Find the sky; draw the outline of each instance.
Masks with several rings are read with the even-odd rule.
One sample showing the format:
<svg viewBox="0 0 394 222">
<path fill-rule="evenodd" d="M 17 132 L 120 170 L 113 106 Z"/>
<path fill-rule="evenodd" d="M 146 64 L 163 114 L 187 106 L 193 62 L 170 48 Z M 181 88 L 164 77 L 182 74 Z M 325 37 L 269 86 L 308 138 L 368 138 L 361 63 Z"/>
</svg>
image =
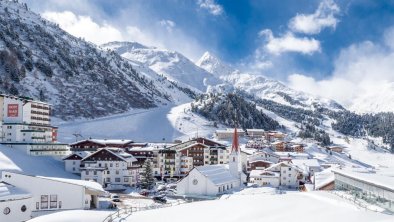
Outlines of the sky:
<svg viewBox="0 0 394 222">
<path fill-rule="evenodd" d="M 41 14 L 46 18 L 57 23 L 64 29 L 74 35 L 99 45 L 111 41 L 136 41 L 149 46 L 154 46 L 179 51 L 195 62 L 207 50 L 229 64 L 233 65 L 244 71 L 260 74 L 282 81 L 295 89 L 309 93 L 334 99 L 345 105 L 356 98 L 361 93 L 368 93 L 381 87 L 394 89 L 394 61 L 394 25 L 394 1 L 356 0 L 194 0 L 118 0 L 114 1 L 100 0 L 24 0 L 32 10 Z"/>
</svg>

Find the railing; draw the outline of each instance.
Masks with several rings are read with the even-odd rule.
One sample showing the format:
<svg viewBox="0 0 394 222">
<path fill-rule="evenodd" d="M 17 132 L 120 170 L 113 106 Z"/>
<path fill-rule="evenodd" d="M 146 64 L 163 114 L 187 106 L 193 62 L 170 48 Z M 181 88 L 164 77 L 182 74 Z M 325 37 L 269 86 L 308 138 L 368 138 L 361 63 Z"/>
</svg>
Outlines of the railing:
<svg viewBox="0 0 394 222">
<path fill-rule="evenodd" d="M 117 220 L 125 219 L 126 218 L 132 215 L 133 212 L 136 212 L 150 210 L 156 209 L 169 207 L 176 206 L 182 204 L 182 202 L 178 201 L 175 203 L 170 203 L 158 205 L 154 205 L 142 207 L 132 207 L 124 208 L 120 209 L 113 213 L 107 216 L 103 221 L 104 222 L 114 222 Z"/>
</svg>

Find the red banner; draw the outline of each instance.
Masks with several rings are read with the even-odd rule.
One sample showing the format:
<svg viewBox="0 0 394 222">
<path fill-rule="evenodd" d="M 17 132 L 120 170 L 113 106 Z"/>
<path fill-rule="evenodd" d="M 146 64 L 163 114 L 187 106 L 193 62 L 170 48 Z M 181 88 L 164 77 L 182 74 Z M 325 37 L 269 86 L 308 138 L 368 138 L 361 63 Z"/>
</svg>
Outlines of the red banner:
<svg viewBox="0 0 394 222">
<path fill-rule="evenodd" d="M 8 114 L 7 112 L 8 117 L 18 117 L 19 113 L 19 105 L 17 104 L 8 104 Z"/>
</svg>

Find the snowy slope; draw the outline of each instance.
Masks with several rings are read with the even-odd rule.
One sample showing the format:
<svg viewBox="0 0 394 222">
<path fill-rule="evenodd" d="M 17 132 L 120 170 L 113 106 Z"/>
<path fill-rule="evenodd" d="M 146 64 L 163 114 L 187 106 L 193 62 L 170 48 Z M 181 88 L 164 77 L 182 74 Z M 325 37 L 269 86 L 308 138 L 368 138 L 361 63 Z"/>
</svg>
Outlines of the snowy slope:
<svg viewBox="0 0 394 222">
<path fill-rule="evenodd" d="M 159 74 L 164 76 L 180 84 L 205 93 L 207 86 L 216 84 L 220 82 L 214 75 L 197 66 L 190 60 L 181 54 L 177 52 L 159 48 L 142 46 L 141 44 L 133 42 L 113 42 L 102 45 L 103 48 L 114 50 L 123 57 L 132 61 L 137 61 L 146 65 Z"/>
<path fill-rule="evenodd" d="M 0 145 L 0 172 L 3 171 L 21 172 L 27 174 L 33 175 L 37 175 L 51 177 L 56 177 L 72 179 L 79 179 L 80 177 L 74 174 L 64 171 L 64 163 L 59 159 L 54 159 L 53 157 L 43 156 L 30 156 L 20 150 L 14 148 L 10 148 L 2 145 Z"/>
<path fill-rule="evenodd" d="M 83 120 L 69 121 L 65 122 L 60 120 L 55 121 L 59 128 L 59 141 L 66 142 L 74 142 L 76 138 L 72 135 L 76 133 L 80 134 L 85 138 L 127 139 L 144 142 L 171 142 L 176 139 L 187 140 L 197 135 L 211 137 L 215 129 L 210 121 L 191 112 L 190 111 L 190 103 L 175 106 L 171 105 L 145 110 L 134 110 L 121 114 L 104 117 L 91 120 Z"/>
</svg>

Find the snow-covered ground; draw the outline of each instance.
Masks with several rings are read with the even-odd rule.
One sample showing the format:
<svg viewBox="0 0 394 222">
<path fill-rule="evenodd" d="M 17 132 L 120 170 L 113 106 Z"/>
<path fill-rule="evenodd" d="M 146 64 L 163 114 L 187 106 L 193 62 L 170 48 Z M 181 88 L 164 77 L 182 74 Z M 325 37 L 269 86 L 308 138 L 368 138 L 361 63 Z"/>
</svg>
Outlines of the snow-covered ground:
<svg viewBox="0 0 394 222">
<path fill-rule="evenodd" d="M 135 141 L 164 142 L 171 142 L 177 139 L 181 139 L 185 140 L 197 136 L 195 135 L 210 137 L 216 128 L 208 120 L 190 112 L 190 103 L 175 106 L 170 105 L 146 110 L 135 110 L 122 114 L 89 120 L 82 120 L 67 122 L 55 122 L 59 127 L 59 141 L 64 142 L 74 142 L 76 138 L 73 134 L 77 133 L 82 135 L 85 139 L 89 138 L 114 139 L 131 139 Z"/>
<path fill-rule="evenodd" d="M 274 194 L 265 188 L 250 188 L 228 197 L 217 200 L 190 203 L 177 206 L 145 211 L 134 213 L 122 221 L 136 221 L 141 222 L 150 221 L 173 222 L 216 221 L 223 221 L 230 222 L 247 221 L 251 222 L 258 221 L 302 221 L 306 222 L 343 221 L 351 222 L 376 221 L 392 221 L 393 217 L 389 215 L 364 210 L 359 208 L 348 201 L 328 192 L 323 191 L 319 192 L 290 192 L 283 194 Z M 53 214 L 37 218 L 30 222 L 50 222 L 54 221 L 61 222 L 78 221 L 91 222 L 102 221 L 106 216 L 106 212 L 98 211 L 68 211 Z"/>
<path fill-rule="evenodd" d="M 73 179 L 79 179 L 80 177 L 74 174 L 65 171 L 64 167 L 64 163 L 60 160 L 52 157 L 42 156 L 30 156 L 20 150 L 14 148 L 10 148 L 2 145 L 0 145 L 0 171 L 6 171 L 21 172 L 25 174 L 44 176 L 51 177 L 55 177 Z"/>
</svg>

